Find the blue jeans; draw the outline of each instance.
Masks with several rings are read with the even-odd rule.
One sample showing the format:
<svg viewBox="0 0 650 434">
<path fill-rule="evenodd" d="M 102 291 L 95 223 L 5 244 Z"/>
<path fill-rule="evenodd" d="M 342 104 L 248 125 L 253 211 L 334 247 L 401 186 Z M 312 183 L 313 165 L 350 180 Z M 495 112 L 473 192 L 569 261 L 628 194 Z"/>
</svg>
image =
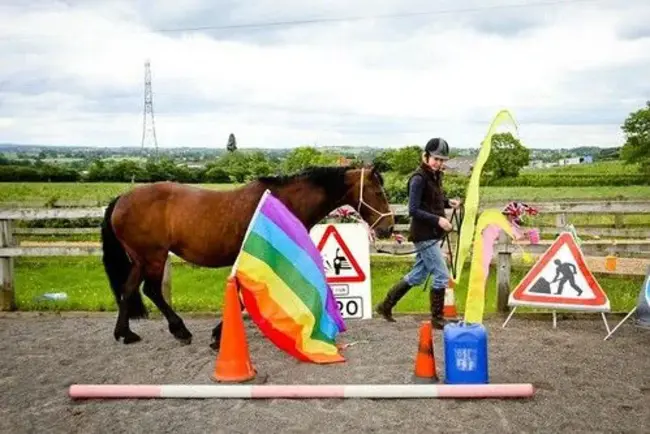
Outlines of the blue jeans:
<svg viewBox="0 0 650 434">
<path fill-rule="evenodd" d="M 414 244 L 417 251 L 415 264 L 412 269 L 403 279 L 411 286 L 416 286 L 422 284 L 426 279 L 429 274 L 433 274 L 431 288 L 433 290 L 443 291 L 448 286 L 449 274 L 447 266 L 441 250 L 441 246 L 442 240 L 429 240 L 415 243 Z"/>
</svg>

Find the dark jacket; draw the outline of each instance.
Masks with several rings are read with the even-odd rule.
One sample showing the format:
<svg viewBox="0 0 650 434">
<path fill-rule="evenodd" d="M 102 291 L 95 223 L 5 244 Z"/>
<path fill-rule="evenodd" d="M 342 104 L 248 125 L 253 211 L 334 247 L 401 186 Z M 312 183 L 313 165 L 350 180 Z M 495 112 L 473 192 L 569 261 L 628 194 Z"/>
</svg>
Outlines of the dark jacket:
<svg viewBox="0 0 650 434">
<path fill-rule="evenodd" d="M 445 208 L 450 208 L 449 201 L 445 195 L 442 186 L 442 181 L 443 175 L 441 171 L 436 172 L 430 169 L 426 164 L 422 163 L 416 172 L 413 173 L 409 179 L 408 187 L 409 199 L 409 215 L 411 218 L 409 240 L 415 242 L 436 239 L 442 239 L 446 232 L 439 226 L 438 221 L 440 217 L 445 217 Z"/>
</svg>

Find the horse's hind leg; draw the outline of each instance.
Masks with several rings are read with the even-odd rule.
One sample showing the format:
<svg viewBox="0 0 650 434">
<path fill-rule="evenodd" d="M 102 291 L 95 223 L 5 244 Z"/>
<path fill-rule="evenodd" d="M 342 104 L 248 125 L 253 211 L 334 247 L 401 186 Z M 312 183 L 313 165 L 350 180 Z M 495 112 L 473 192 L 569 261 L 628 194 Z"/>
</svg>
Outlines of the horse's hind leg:
<svg viewBox="0 0 650 434">
<path fill-rule="evenodd" d="M 134 263 L 124 286 L 124 291 L 119 306 L 118 316 L 114 332 L 115 339 L 119 341 L 120 338 L 124 338 L 124 344 L 128 344 L 140 341 L 142 338 L 130 330 L 129 321 L 129 305 L 132 298 L 138 296 L 139 287 L 142 281 L 142 266 L 138 263 Z"/>
<path fill-rule="evenodd" d="M 165 260 L 152 262 L 148 265 L 145 271 L 145 280 L 143 290 L 144 294 L 148 296 L 165 317 L 168 322 L 169 330 L 176 339 L 185 344 L 190 344 L 192 340 L 192 335 L 185 325 L 183 321 L 180 317 L 165 300 L 162 294 L 162 282 L 165 264 Z"/>
</svg>

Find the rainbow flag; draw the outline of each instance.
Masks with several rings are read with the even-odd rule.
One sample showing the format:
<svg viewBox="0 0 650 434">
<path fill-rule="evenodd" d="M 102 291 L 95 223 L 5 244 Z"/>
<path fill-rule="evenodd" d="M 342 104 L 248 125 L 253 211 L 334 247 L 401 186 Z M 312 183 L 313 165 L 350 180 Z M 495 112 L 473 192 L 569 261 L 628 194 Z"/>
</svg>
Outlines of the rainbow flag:
<svg viewBox="0 0 650 434">
<path fill-rule="evenodd" d="M 345 361 L 335 343 L 336 335 L 345 330 L 345 324 L 338 309 L 333 293 L 326 280 L 322 258 L 305 227 L 286 206 L 266 190 L 261 199 L 250 223 L 240 251 L 231 273 L 237 279 L 246 310 L 265 336 L 281 349 L 303 362 L 330 363 Z"/>
</svg>

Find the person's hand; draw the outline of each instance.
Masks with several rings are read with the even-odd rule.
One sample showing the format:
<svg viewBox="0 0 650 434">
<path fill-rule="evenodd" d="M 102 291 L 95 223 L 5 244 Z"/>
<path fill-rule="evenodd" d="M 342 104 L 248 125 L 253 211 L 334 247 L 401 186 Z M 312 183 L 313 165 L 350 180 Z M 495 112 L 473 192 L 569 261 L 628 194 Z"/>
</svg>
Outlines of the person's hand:
<svg viewBox="0 0 650 434">
<path fill-rule="evenodd" d="M 456 209 L 460 206 L 461 202 L 460 200 L 452 199 L 450 199 L 449 202 L 452 207 L 452 208 Z"/>
<path fill-rule="evenodd" d="M 451 223 L 446 218 L 442 217 L 440 217 L 438 221 L 439 226 L 443 229 L 448 232 L 452 230 L 453 228 Z"/>
</svg>

